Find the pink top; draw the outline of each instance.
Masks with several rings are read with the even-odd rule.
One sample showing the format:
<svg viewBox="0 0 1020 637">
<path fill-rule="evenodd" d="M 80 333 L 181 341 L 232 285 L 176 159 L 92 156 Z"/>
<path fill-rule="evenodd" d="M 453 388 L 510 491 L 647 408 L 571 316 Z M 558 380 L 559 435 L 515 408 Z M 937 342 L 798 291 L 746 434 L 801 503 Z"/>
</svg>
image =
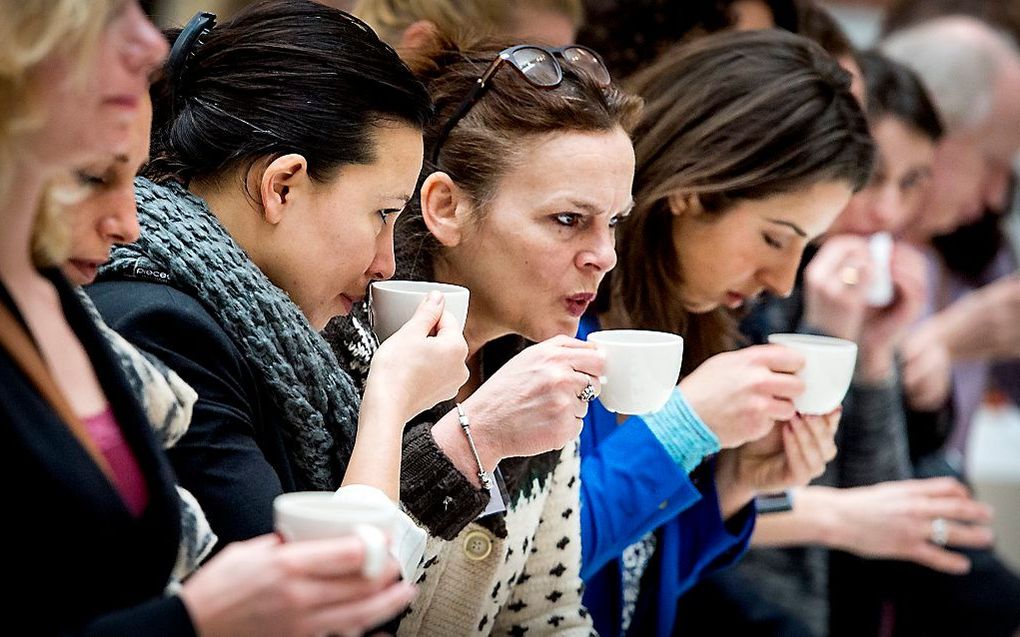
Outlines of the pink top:
<svg viewBox="0 0 1020 637">
<path fill-rule="evenodd" d="M 116 487 L 128 509 L 134 517 L 140 517 L 148 501 L 147 487 L 142 473 L 135 457 L 124 438 L 113 413 L 109 405 L 103 412 L 83 420 L 84 425 L 92 439 L 111 467 Z"/>
</svg>

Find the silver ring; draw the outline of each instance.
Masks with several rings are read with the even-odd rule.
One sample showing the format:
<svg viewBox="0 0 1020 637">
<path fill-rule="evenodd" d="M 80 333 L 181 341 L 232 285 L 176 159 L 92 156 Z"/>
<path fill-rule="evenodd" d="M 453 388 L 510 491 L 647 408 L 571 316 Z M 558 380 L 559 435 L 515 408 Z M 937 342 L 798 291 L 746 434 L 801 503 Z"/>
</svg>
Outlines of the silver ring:
<svg viewBox="0 0 1020 637">
<path fill-rule="evenodd" d="M 946 519 L 939 517 L 931 520 L 931 528 L 930 539 L 933 544 L 940 546 L 947 546 L 949 539 L 949 525 Z"/>
<path fill-rule="evenodd" d="M 597 398 L 598 394 L 595 389 L 592 383 L 590 377 L 587 384 L 578 396 L 579 399 L 583 402 L 591 402 Z"/>
</svg>

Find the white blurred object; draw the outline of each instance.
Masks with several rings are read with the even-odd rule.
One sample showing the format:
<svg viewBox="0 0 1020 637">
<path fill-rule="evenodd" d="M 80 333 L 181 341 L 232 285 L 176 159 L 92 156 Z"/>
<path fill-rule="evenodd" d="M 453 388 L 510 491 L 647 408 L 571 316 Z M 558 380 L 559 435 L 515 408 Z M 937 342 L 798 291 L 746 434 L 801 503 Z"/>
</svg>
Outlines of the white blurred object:
<svg viewBox="0 0 1020 637">
<path fill-rule="evenodd" d="M 996 552 L 1016 570 L 1020 572 L 1020 409 L 1005 399 L 986 402 L 976 413 L 969 434 L 966 461 L 966 474 L 978 499 L 994 508 L 995 514 L 993 525 L 996 537 Z"/>
<path fill-rule="evenodd" d="M 871 274 L 871 280 L 867 292 L 867 302 L 873 307 L 885 307 L 892 303 L 894 296 L 894 289 L 890 267 L 893 245 L 893 239 L 891 234 L 887 232 L 880 232 L 872 235 L 869 240 L 869 248 L 872 265 Z"/>
</svg>

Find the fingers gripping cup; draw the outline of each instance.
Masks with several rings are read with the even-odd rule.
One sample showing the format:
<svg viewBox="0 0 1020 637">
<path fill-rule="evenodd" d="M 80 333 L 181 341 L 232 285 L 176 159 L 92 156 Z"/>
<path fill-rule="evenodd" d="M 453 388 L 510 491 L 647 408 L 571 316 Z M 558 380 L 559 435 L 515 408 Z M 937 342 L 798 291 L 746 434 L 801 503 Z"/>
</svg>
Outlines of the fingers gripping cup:
<svg viewBox="0 0 1020 637">
<path fill-rule="evenodd" d="M 359 538 L 364 546 L 365 555 L 361 571 L 364 576 L 371 579 L 376 577 L 383 571 L 388 559 L 388 538 L 396 525 L 398 512 L 396 505 L 380 493 L 377 498 L 361 491 L 350 490 L 338 492 L 297 492 L 282 494 L 274 499 L 275 530 L 287 541 L 326 539 L 353 535 Z"/>
<path fill-rule="evenodd" d="M 468 289 L 460 286 L 435 282 L 413 281 L 383 281 L 372 284 L 370 309 L 373 329 L 381 342 L 389 337 L 407 322 L 430 291 L 435 290 L 443 294 L 445 301 L 445 310 L 450 312 L 464 327 L 468 309 L 469 293 Z"/>
<path fill-rule="evenodd" d="M 621 414 L 641 414 L 657 411 L 665 405 L 678 381 L 683 351 L 683 339 L 678 335 L 669 333 L 643 330 L 604 330 L 589 334 L 588 341 L 597 345 L 606 355 L 606 363 L 599 400 L 606 409 Z"/>
<path fill-rule="evenodd" d="M 821 415 L 830 413 L 839 406 L 849 387 L 854 373 L 857 351 L 857 344 L 851 341 L 829 337 L 800 334 L 773 334 L 768 337 L 768 342 L 785 346 L 802 354 L 805 359 L 805 366 L 796 374 L 804 381 L 805 391 L 793 401 L 798 412 L 808 415 Z"/>
</svg>

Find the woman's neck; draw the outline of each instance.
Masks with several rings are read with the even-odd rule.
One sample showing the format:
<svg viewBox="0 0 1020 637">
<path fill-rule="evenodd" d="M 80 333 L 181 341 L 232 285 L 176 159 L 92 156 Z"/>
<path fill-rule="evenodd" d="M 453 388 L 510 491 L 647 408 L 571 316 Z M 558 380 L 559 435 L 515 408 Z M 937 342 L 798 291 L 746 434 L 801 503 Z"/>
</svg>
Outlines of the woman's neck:
<svg viewBox="0 0 1020 637">
<path fill-rule="evenodd" d="M 0 235 L 0 277 L 9 288 L 17 288 L 39 276 L 31 257 L 32 234 L 43 193 L 46 179 L 40 170 L 25 167 L 11 175 L 10 185 L 3 197 L 4 204 L 0 211 L 0 224 L 4 228 Z"/>
</svg>

